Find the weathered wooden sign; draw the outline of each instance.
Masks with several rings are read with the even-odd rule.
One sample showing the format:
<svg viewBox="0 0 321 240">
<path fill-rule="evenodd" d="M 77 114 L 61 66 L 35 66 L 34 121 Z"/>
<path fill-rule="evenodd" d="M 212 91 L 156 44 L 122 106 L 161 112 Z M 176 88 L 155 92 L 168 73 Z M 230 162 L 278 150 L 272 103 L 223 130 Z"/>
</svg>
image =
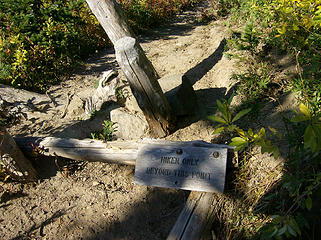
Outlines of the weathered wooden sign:
<svg viewBox="0 0 321 240">
<path fill-rule="evenodd" d="M 207 146 L 197 147 L 182 143 L 178 143 L 176 144 L 165 145 L 153 144 L 147 145 L 141 148 L 137 157 L 135 171 L 135 183 L 143 185 L 190 190 L 194 191 L 215 192 L 223 192 L 224 188 L 227 156 L 227 148 L 211 147 L 209 143 Z"/>
</svg>

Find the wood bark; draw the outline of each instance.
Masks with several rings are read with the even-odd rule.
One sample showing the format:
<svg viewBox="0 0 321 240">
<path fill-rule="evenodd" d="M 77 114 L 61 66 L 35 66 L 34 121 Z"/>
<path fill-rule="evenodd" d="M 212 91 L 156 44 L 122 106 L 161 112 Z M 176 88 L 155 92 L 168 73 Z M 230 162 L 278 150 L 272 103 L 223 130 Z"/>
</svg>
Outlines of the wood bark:
<svg viewBox="0 0 321 240">
<path fill-rule="evenodd" d="M 144 139 L 137 141 L 115 141 L 106 143 L 96 140 L 86 140 L 68 139 L 49 137 L 42 138 L 38 137 L 29 137 L 25 138 L 16 138 L 15 140 L 22 150 L 26 151 L 30 151 L 30 142 L 42 149 L 42 154 L 49 156 L 59 156 L 77 160 L 95 161 L 131 165 L 136 165 L 136 160 L 139 154 L 139 150 L 146 146 L 153 144 L 162 144 L 165 146 L 177 146 L 177 144 L 181 144 L 192 147 L 209 147 L 226 148 L 231 150 L 234 149 L 226 145 L 213 144 L 202 141 L 176 142 L 154 139 Z M 180 239 L 204 239 L 204 233 L 209 232 L 211 226 L 213 222 L 213 216 L 215 209 L 215 195 L 212 193 L 196 192 L 191 192 L 187 201 L 167 239 L 169 240 Z"/>
<path fill-rule="evenodd" d="M 173 128 L 174 124 L 174 120 L 171 116 L 171 113 L 169 105 L 161 89 L 157 80 L 159 77 L 151 63 L 147 58 L 139 43 L 135 40 L 134 35 L 130 29 L 122 12 L 120 5 L 114 0 L 87 0 L 88 5 L 106 32 L 109 38 L 115 46 L 117 61 L 130 84 L 133 93 L 137 101 L 145 116 L 150 128 L 151 135 L 154 137 L 165 137 Z"/>
<path fill-rule="evenodd" d="M 116 58 L 130 84 L 132 92 L 137 100 L 138 104 L 142 110 L 149 125 L 152 137 L 162 137 L 170 133 L 173 127 L 173 119 L 171 119 L 171 112 L 170 107 L 157 80 L 154 68 L 148 60 L 135 39 L 130 37 L 124 37 L 115 43 Z"/>
<path fill-rule="evenodd" d="M 213 205 L 215 195 L 213 193 L 209 193 L 191 192 L 184 207 L 179 216 L 167 239 L 168 240 L 179 240 L 204 239 L 204 235 L 209 231 L 213 222 L 214 204 Z"/>
<path fill-rule="evenodd" d="M 6 173 L 10 175 L 12 179 L 19 181 L 33 181 L 37 180 L 37 173 L 30 161 L 26 158 L 18 147 L 13 139 L 6 130 L 5 128 L 0 126 L 0 148 L 1 166 L 5 171 Z"/>
<path fill-rule="evenodd" d="M 27 153 L 31 151 L 31 143 L 36 146 L 42 149 L 41 154 L 48 156 L 59 156 L 75 160 L 83 160 L 85 161 L 113 163 L 131 165 L 135 165 L 139 150 L 144 146 L 152 144 L 177 145 L 177 142 L 173 142 L 155 139 L 144 139 L 137 141 L 132 140 L 128 141 L 113 141 L 104 143 L 103 141 L 88 139 L 82 140 L 67 138 L 43 137 L 45 138 L 37 137 L 24 137 L 20 138 L 14 138 L 21 150 Z M 224 148 L 229 147 L 225 145 L 212 144 L 202 141 L 190 141 L 188 142 L 180 142 L 181 144 L 185 144 L 186 146 L 203 147 L 212 147 L 214 146 Z"/>
<path fill-rule="evenodd" d="M 123 14 L 121 8 L 120 4 L 113 0 L 86 0 L 90 8 L 105 31 L 113 44 L 118 40 L 126 36 L 133 37 L 134 35 L 129 27 Z"/>
</svg>

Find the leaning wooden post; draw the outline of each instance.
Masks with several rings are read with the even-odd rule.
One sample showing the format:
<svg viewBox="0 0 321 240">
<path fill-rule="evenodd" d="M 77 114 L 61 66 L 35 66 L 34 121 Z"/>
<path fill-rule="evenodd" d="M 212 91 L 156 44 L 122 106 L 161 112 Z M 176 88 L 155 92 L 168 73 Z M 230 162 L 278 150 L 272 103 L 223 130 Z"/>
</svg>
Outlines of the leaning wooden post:
<svg viewBox="0 0 321 240">
<path fill-rule="evenodd" d="M 133 33 L 126 22 L 126 19 L 123 14 L 120 4 L 113 0 L 86 0 L 90 9 L 91 9 L 93 13 L 107 34 L 112 43 L 115 44 L 116 41 L 126 36 L 135 37 Z"/>
<path fill-rule="evenodd" d="M 145 116 L 150 128 L 150 132 L 153 137 L 164 137 L 173 129 L 174 123 L 174 118 L 171 114 L 170 107 L 157 80 L 159 77 L 153 66 L 146 56 L 143 50 L 137 41 L 135 40 L 134 35 L 127 24 L 125 18 L 122 13 L 120 5 L 114 0 L 87 0 L 88 5 L 106 32 L 109 38 L 115 46 L 117 61 L 130 84 L 133 93 L 137 101 Z"/>
<path fill-rule="evenodd" d="M 0 126 L 0 154 L 1 162 L 0 160 L 1 168 L 5 169 L 6 173 L 8 173 L 14 180 L 23 181 L 33 181 L 37 180 L 37 173 L 36 171 L 30 162 L 23 154 L 16 144 L 12 137 L 8 133 L 5 128 Z"/>
<path fill-rule="evenodd" d="M 154 73 L 150 63 L 145 55 L 140 48 L 136 40 L 130 37 L 124 37 L 115 43 L 116 58 L 130 84 L 133 93 L 149 124 L 150 130 L 157 138 L 168 134 L 171 128 L 170 109 L 169 105 L 165 97 Z"/>
</svg>

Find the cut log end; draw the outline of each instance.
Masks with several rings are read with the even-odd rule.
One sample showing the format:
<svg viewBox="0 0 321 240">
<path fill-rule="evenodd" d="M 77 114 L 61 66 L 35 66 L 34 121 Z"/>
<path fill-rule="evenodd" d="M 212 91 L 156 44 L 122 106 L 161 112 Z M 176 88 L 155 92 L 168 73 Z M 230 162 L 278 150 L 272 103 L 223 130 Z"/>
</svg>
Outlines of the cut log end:
<svg viewBox="0 0 321 240">
<path fill-rule="evenodd" d="M 12 137 L 8 133 L 5 128 L 0 126 L 0 148 L 1 164 L 1 168 L 4 169 L 5 174 L 8 174 L 13 180 L 26 182 L 35 181 L 37 180 L 37 173 L 31 163 L 23 154 L 16 144 Z"/>
</svg>

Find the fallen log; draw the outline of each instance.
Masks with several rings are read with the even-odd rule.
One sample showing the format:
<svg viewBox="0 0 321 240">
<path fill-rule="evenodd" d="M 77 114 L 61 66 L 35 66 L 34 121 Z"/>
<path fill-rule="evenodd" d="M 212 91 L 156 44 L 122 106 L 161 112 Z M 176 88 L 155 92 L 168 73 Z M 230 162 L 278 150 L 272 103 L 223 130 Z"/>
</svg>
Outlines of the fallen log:
<svg viewBox="0 0 321 240">
<path fill-rule="evenodd" d="M 34 151 L 34 148 L 38 148 L 43 155 L 48 156 L 58 156 L 75 160 L 79 160 L 95 162 L 101 162 L 131 165 L 135 165 L 136 160 L 138 155 L 139 149 L 148 144 L 156 144 L 177 145 L 177 142 L 173 142 L 155 139 L 144 139 L 137 141 L 132 140 L 130 141 L 118 141 L 104 142 L 97 140 L 89 139 L 81 140 L 69 138 L 41 137 L 23 137 L 14 139 L 22 151 L 29 152 Z M 222 148 L 229 147 L 225 145 L 212 144 L 202 141 L 191 141 L 189 142 L 180 142 L 182 145 L 200 147 L 205 147 L 214 146 Z"/>
<path fill-rule="evenodd" d="M 38 153 L 47 156 L 58 156 L 74 160 L 78 160 L 94 162 L 101 162 L 122 164 L 131 165 L 135 165 L 135 161 L 137 157 L 138 150 L 136 142 L 126 142 L 126 144 L 116 142 L 111 144 L 109 142 L 108 144 L 98 140 L 90 140 L 92 139 L 82 140 L 65 138 L 45 137 L 44 138 L 38 137 L 27 137 L 25 138 L 15 138 L 17 143 L 22 150 L 29 153 L 33 151 L 37 148 Z"/>
<path fill-rule="evenodd" d="M 35 181 L 37 178 L 37 173 L 30 161 L 26 158 L 18 147 L 13 139 L 9 134 L 4 127 L 0 126 L 0 161 L 1 167 L 6 172 L 4 173 L 10 175 L 11 178 L 17 181 Z"/>
<path fill-rule="evenodd" d="M 30 151 L 30 142 L 41 149 L 43 154 L 49 156 L 59 156 L 77 160 L 96 161 L 121 164 L 136 165 L 136 160 L 140 155 L 140 150 L 155 144 L 166 147 L 175 146 L 183 146 L 187 148 L 195 147 L 204 148 L 208 148 L 212 147 L 233 149 L 230 146 L 224 145 L 211 144 L 203 141 L 176 142 L 154 139 L 143 139 L 139 141 L 115 141 L 106 143 L 96 140 L 87 140 L 67 139 L 50 137 L 40 138 L 28 137 L 30 138 L 17 138 L 16 141 L 20 148 L 26 151 Z M 213 217 L 215 206 L 214 202 L 216 193 L 198 192 L 192 191 L 185 205 L 167 239 L 169 240 L 184 239 L 204 239 L 204 234 L 209 232 L 213 222 Z"/>
</svg>

